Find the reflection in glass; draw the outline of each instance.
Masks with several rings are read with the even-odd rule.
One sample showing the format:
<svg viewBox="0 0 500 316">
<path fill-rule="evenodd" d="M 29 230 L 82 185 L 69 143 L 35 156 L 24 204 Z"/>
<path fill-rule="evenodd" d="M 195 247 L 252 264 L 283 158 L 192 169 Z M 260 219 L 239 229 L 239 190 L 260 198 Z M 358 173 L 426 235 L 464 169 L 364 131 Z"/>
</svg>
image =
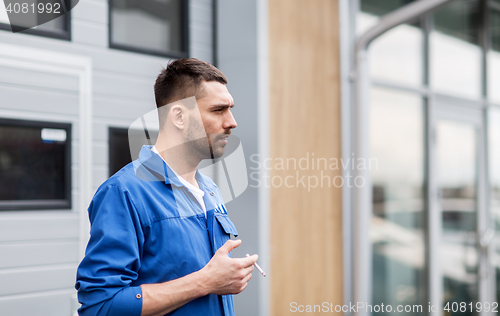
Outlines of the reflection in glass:
<svg viewBox="0 0 500 316">
<path fill-rule="evenodd" d="M 423 233 L 424 200 L 423 195 L 423 176 L 424 172 L 423 109 L 422 99 L 418 95 L 390 90 L 374 88 L 371 95 L 370 148 L 370 157 L 377 159 L 377 167 L 370 170 L 373 183 L 373 215 L 370 230 L 370 236 L 373 252 L 373 304 L 391 304 L 395 306 L 401 304 L 424 304 L 425 296 L 424 274 L 425 269 Z M 420 313 L 393 312 L 387 315 L 420 315 Z"/>
<path fill-rule="evenodd" d="M 367 13 L 378 16 L 382 16 L 408 4 L 416 0 L 386 0 L 382 1 L 378 0 L 360 0 L 360 10 Z"/>
<path fill-rule="evenodd" d="M 478 45 L 479 39 L 478 25 L 480 20 L 479 17 L 478 1 L 458 0 L 453 2 L 449 5 L 437 11 L 434 16 L 435 29 L 430 33 L 430 63 L 431 85 L 437 90 L 446 93 L 450 93 L 473 98 L 481 97 L 481 50 Z"/>
<path fill-rule="evenodd" d="M 497 259 L 500 255 L 500 108 L 492 108 L 489 112 L 489 178 L 491 185 L 490 197 L 491 197 L 490 203 L 491 213 L 494 220 L 494 226 L 496 233 L 494 237 L 493 252 Z M 500 303 L 500 261 L 494 261 L 496 273 L 496 301 Z"/>
<path fill-rule="evenodd" d="M 31 29 L 40 30 L 46 31 L 54 33 L 63 33 L 68 30 L 67 23 L 67 17 L 68 16 L 54 13 L 53 12 L 52 17 L 47 13 L 43 13 L 43 22 L 50 18 L 55 18 L 54 19 L 40 25 L 35 24 L 41 23 L 42 19 L 39 15 L 30 15 L 34 18 L 29 20 L 29 26 L 35 25 L 34 27 L 31 27 Z M 3 2 L 0 2 L 0 23 L 9 24 L 10 26 L 10 20 L 7 12 Z M 42 3 L 46 4 L 49 3 L 60 3 L 60 1 L 54 0 L 46 0 Z M 62 8 L 60 11 L 64 12 Z"/>
<path fill-rule="evenodd" d="M 489 99 L 497 103 L 500 103 L 500 12 L 496 12 L 492 11 L 490 17 L 491 43 L 491 49 L 488 53 L 488 95 Z"/>
<path fill-rule="evenodd" d="M 369 53 L 371 76 L 374 78 L 395 81 L 399 83 L 404 83 L 412 85 L 421 85 L 422 81 L 422 71 L 423 67 L 422 62 L 422 33 L 420 28 L 412 25 L 401 25 L 383 34 L 370 45 Z"/>
<path fill-rule="evenodd" d="M 356 34 L 359 36 L 372 27 L 378 22 L 380 16 L 384 15 L 410 3 L 416 0 L 386 0 L 382 1 L 378 0 L 360 0 L 360 9 L 356 18 Z"/>
<path fill-rule="evenodd" d="M 380 19 L 380 18 L 374 15 L 362 12 L 358 12 L 357 16 L 356 17 L 356 36 L 360 36 L 371 28 L 377 24 Z"/>
<path fill-rule="evenodd" d="M 113 44 L 139 49 L 156 51 L 160 53 L 175 52 L 182 53 L 182 20 L 183 18 L 181 4 L 181 0 L 150 0 L 146 1 L 124 0 L 113 0 L 110 7 L 111 13 L 111 40 Z"/>
<path fill-rule="evenodd" d="M 67 187 L 70 185 L 68 176 L 69 168 L 69 162 L 66 154 L 69 144 L 69 128 L 45 128 L 39 122 L 31 126 L 29 122 L 19 121 L 1 121 L 0 127 L 0 207 L 7 208 L 5 202 L 44 200 L 49 201 L 69 199 Z"/>
<path fill-rule="evenodd" d="M 473 125 L 442 120 L 437 123 L 437 142 L 439 203 L 442 213 L 442 233 L 440 250 L 441 258 L 441 269 L 443 276 L 443 307 L 447 302 L 460 304 L 462 302 L 476 304 L 478 296 L 478 279 L 477 275 L 478 263 L 478 253 L 476 247 L 476 181 L 477 177 L 476 158 L 476 133 Z M 461 315 L 476 315 L 469 310 Z"/>
</svg>

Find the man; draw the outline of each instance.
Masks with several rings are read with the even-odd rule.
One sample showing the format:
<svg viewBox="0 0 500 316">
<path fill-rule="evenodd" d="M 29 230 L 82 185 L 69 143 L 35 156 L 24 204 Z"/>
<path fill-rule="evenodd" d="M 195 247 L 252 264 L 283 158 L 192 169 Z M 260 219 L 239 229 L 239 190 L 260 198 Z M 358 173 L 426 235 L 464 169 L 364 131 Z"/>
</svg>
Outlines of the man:
<svg viewBox="0 0 500 316">
<path fill-rule="evenodd" d="M 230 239 L 230 234 L 237 235 L 236 229 L 229 219 L 219 191 L 213 181 L 196 170 L 201 160 L 221 157 L 232 129 L 238 126 L 231 112 L 234 102 L 226 87 L 227 80 L 221 72 L 211 65 L 196 59 L 180 59 L 169 64 L 158 77 L 155 84 L 155 96 L 159 114 L 160 132 L 155 146 L 143 146 L 138 159 L 126 166 L 99 187 L 89 207 L 91 234 L 85 256 L 78 269 L 76 287 L 81 304 L 80 315 L 143 315 L 234 315 L 232 295 L 245 290 L 258 255 L 245 258 L 230 258 L 229 253 L 242 242 Z"/>
</svg>

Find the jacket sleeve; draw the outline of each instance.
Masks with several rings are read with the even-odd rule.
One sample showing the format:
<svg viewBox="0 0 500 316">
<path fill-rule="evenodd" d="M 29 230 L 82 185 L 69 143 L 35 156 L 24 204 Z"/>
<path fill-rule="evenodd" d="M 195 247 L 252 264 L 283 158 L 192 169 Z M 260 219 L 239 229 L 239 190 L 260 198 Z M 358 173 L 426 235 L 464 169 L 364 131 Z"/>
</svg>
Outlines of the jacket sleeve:
<svg viewBox="0 0 500 316">
<path fill-rule="evenodd" d="M 80 265 L 77 272 L 77 281 L 75 287 L 78 291 L 78 299 L 82 305 L 78 312 L 82 316 L 98 315 L 107 316 L 140 316 L 142 308 L 142 292 L 140 286 L 131 286 L 132 282 L 137 279 L 141 264 L 142 246 L 144 242 L 144 237 L 138 214 L 127 192 L 114 185 L 110 185 L 99 189 L 89 207 L 89 216 L 91 224 L 90 239 L 87 247 L 85 256 Z"/>
</svg>

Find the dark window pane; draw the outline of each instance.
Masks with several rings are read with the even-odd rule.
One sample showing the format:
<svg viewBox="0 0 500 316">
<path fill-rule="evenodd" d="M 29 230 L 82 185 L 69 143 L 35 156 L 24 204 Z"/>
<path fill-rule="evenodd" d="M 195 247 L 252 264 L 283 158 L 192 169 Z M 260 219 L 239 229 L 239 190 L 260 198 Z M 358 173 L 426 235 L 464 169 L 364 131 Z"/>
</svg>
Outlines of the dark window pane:
<svg viewBox="0 0 500 316">
<path fill-rule="evenodd" d="M 379 16 L 386 14 L 408 4 L 416 0 L 382 0 L 384 1 L 376 0 L 361 0 L 361 11 L 371 14 Z"/>
<path fill-rule="evenodd" d="M 133 129 L 115 128 L 111 127 L 109 130 L 109 175 L 111 176 L 132 161 L 132 154 L 136 159 L 143 145 L 150 145 L 155 144 L 158 136 L 158 130 L 148 130 L 147 133 L 149 140 L 145 143 L 145 130 Z"/>
<path fill-rule="evenodd" d="M 496 51 L 500 52 L 500 12 L 492 11 L 491 14 L 490 18 L 491 36 L 491 41 L 492 49 Z"/>
<path fill-rule="evenodd" d="M 35 122 L 0 120 L 0 209 L 11 209 L 11 207 L 18 209 L 69 207 L 70 195 L 70 125 Z M 53 201 L 43 207 L 19 203 L 21 201 L 49 201 Z M 59 199 L 59 203 L 53 202 Z"/>
<path fill-rule="evenodd" d="M 479 44 L 479 26 L 481 21 L 479 3 L 477 0 L 458 0 L 437 11 L 434 16 L 435 30 L 439 32 L 476 45 Z"/>
<path fill-rule="evenodd" d="M 16 15 L 11 12 L 10 16 L 7 14 L 5 6 L 0 5 L 0 29 L 11 31 L 21 32 L 27 34 L 31 34 L 64 39 L 70 40 L 70 12 L 66 13 L 65 9 L 60 0 L 45 0 L 43 1 L 33 2 L 28 1 L 28 14 L 21 13 Z M 73 0 L 75 4 L 79 1 Z M 14 2 L 11 1 L 11 7 Z M 8 5 L 7 1 L 4 5 Z"/>
<path fill-rule="evenodd" d="M 481 96 L 481 49 L 478 44 L 479 32 L 478 26 L 479 22 L 478 6 L 477 1 L 462 0 L 458 0 L 437 11 L 434 16 L 435 28 L 431 33 L 430 38 L 430 77 L 431 85 L 437 90 L 441 92 L 473 98 L 477 98 Z"/>
<path fill-rule="evenodd" d="M 109 175 L 111 176 L 132 161 L 129 147 L 128 134 L 128 130 L 119 128 L 109 128 Z"/>
<path fill-rule="evenodd" d="M 185 24 L 183 2 L 179 0 L 111 0 L 111 42 L 112 46 L 120 48 L 163 54 L 181 54 L 185 53 L 184 44 L 185 40 L 183 37 Z"/>
<path fill-rule="evenodd" d="M 488 67 L 487 71 L 488 79 L 488 98 L 496 103 L 500 103 L 500 89 L 497 87 L 500 87 L 500 12 L 491 12 L 490 27 L 491 25 L 491 45 L 492 49 L 488 51 Z"/>
</svg>

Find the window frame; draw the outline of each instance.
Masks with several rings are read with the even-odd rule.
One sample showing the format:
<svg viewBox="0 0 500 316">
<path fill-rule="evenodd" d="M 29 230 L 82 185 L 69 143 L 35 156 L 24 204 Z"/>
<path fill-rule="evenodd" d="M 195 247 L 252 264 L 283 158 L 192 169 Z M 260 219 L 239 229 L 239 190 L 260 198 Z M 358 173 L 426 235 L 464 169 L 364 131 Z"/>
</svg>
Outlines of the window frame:
<svg viewBox="0 0 500 316">
<path fill-rule="evenodd" d="M 65 30 L 61 32 L 50 31 L 44 30 L 40 30 L 31 28 L 17 33 L 24 34 L 39 36 L 69 41 L 71 41 L 71 36 L 72 32 L 71 25 L 71 10 L 63 14 L 65 26 Z M 12 32 L 12 28 L 10 24 L 0 22 L 0 30 L 4 30 L 7 31 Z M 57 17 L 60 18 L 62 17 Z"/>
<path fill-rule="evenodd" d="M 181 30 L 181 41 L 182 53 L 170 51 L 164 52 L 151 49 L 136 47 L 132 45 L 121 44 L 117 44 L 112 42 L 112 9 L 114 0 L 108 0 L 108 47 L 114 49 L 131 52 L 161 57 L 180 58 L 185 58 L 189 57 L 190 52 L 189 37 L 189 0 L 181 0 L 181 11 L 182 17 Z"/>
<path fill-rule="evenodd" d="M 64 156 L 66 163 L 64 167 L 64 180 L 66 184 L 64 190 L 66 197 L 65 199 L 49 200 L 0 200 L 0 211 L 25 211 L 48 210 L 67 210 L 71 211 L 72 207 L 72 170 L 71 172 L 72 158 L 71 150 L 72 142 L 72 124 L 46 121 L 37 121 L 20 119 L 0 118 L 0 125 L 4 126 L 25 127 L 58 128 L 66 130 L 67 136 L 65 145 Z"/>
</svg>

